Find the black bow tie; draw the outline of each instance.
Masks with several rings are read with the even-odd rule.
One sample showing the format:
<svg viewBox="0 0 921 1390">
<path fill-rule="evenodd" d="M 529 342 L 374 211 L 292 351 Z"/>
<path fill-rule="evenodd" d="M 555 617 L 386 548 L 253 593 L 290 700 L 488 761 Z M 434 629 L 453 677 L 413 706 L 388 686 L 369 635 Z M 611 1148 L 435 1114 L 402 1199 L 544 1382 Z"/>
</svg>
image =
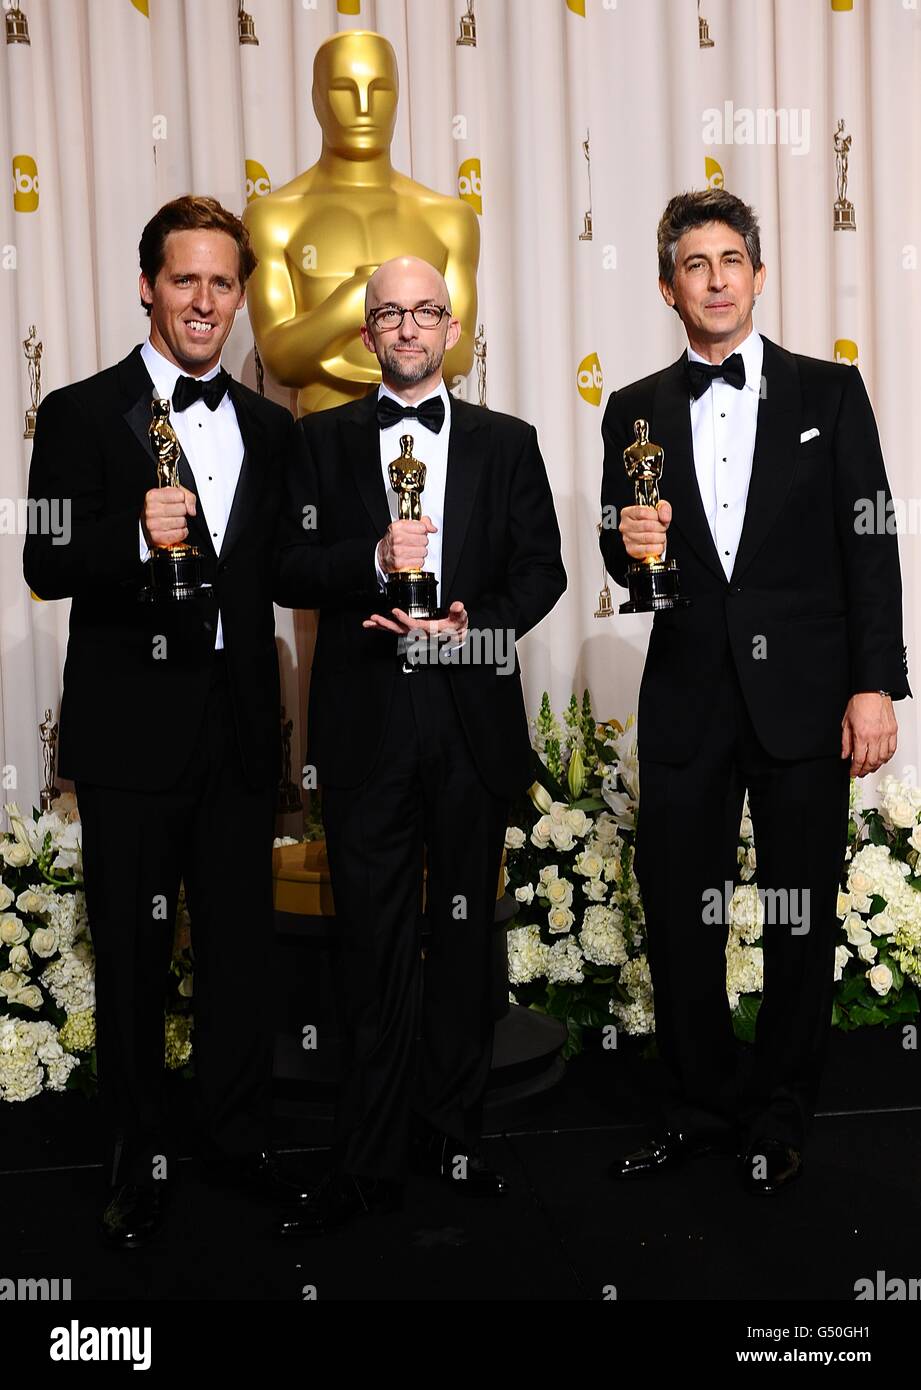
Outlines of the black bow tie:
<svg viewBox="0 0 921 1390">
<path fill-rule="evenodd" d="M 392 397 L 384 395 L 378 398 L 376 409 L 377 423 L 382 430 L 398 423 L 408 417 L 417 417 L 419 422 L 434 433 L 439 433 L 443 425 L 445 417 L 445 405 L 441 395 L 431 397 L 417 406 L 400 406 Z"/>
<path fill-rule="evenodd" d="M 177 379 L 172 398 L 172 404 L 175 411 L 182 412 L 198 399 L 202 399 L 210 411 L 216 410 L 228 389 L 231 379 L 229 373 L 222 367 L 216 376 L 205 381 L 180 374 Z"/>
<path fill-rule="evenodd" d="M 690 390 L 695 399 L 699 398 L 708 388 L 714 379 L 721 378 L 740 391 L 745 384 L 745 366 L 741 354 L 733 353 L 720 364 L 709 364 L 687 359 L 687 374 Z"/>
</svg>

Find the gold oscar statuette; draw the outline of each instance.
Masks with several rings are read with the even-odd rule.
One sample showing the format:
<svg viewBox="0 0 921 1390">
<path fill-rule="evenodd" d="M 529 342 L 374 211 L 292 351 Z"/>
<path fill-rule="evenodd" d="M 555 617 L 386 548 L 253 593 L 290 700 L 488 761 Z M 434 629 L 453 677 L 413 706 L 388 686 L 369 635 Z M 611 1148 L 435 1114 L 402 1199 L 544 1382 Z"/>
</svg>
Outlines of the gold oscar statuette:
<svg viewBox="0 0 921 1390">
<path fill-rule="evenodd" d="M 456 41 L 456 46 L 476 46 L 477 41 L 476 34 L 476 22 L 474 12 L 474 0 L 468 0 L 466 13 L 460 17 L 460 34 Z"/>
<path fill-rule="evenodd" d="M 56 751 L 58 736 L 58 723 L 52 718 L 52 711 L 49 707 L 45 712 L 45 719 L 39 726 L 42 749 L 44 780 L 40 793 L 40 809 L 43 813 L 51 811 L 52 803 L 62 794 L 54 783 L 56 763 Z"/>
<path fill-rule="evenodd" d="M 590 132 L 587 130 L 586 139 L 582 143 L 582 150 L 587 163 L 589 195 L 589 206 L 584 215 L 584 223 L 583 230 L 579 235 L 579 239 L 583 241 L 591 241 L 593 237 L 592 215 L 591 180 L 590 141 Z"/>
<path fill-rule="evenodd" d="M 389 573 L 387 580 L 387 595 L 389 606 L 401 609 L 412 618 L 429 619 L 437 616 L 437 581 L 434 573 L 413 568 L 406 568 Z M 422 520 L 421 495 L 426 481 L 426 465 L 413 457 L 413 437 L 409 434 L 400 437 L 401 456 L 389 465 L 390 484 L 398 500 L 398 520 Z"/>
<path fill-rule="evenodd" d="M 710 37 L 708 20 L 700 15 L 700 0 L 698 0 L 698 18 L 699 40 L 699 48 L 705 49 L 715 47 L 714 40 Z"/>
<path fill-rule="evenodd" d="M 847 198 L 849 152 L 853 137 L 844 133 L 845 122 L 842 117 L 838 122 L 833 138 L 835 151 L 836 169 L 837 198 L 834 205 L 834 231 L 845 230 L 856 230 L 856 219 L 854 205 Z"/>
<path fill-rule="evenodd" d="M 603 584 L 599 594 L 599 605 L 594 614 L 595 618 L 611 617 L 614 613 L 611 591 L 608 582 L 607 571 L 603 563 Z M 598 522 L 596 528 L 600 535 L 602 523 Z"/>
<path fill-rule="evenodd" d="M 22 44 L 31 45 L 27 18 L 18 4 L 14 3 L 5 5 L 5 27 L 7 44 Z"/>
<path fill-rule="evenodd" d="M 474 342 L 474 352 L 477 372 L 478 402 L 479 406 L 487 409 L 487 343 L 485 333 L 485 325 L 481 322 L 478 327 Z"/>
<path fill-rule="evenodd" d="M 627 568 L 629 600 L 619 606 L 620 613 L 649 612 L 688 606 L 691 600 L 680 596 L 677 560 L 662 561 L 654 556 L 647 556 L 643 561 L 631 560 Z M 664 467 L 664 448 L 649 440 L 649 423 L 640 418 L 634 424 L 635 441 L 622 452 L 627 476 L 633 481 L 636 505 L 656 509 L 659 503 L 658 483 Z"/>
<path fill-rule="evenodd" d="M 43 345 L 37 338 L 35 325 L 31 325 L 27 336 L 22 345 L 27 361 L 29 374 L 31 403 L 25 413 L 25 426 L 23 438 L 30 439 L 34 437 L 37 412 L 41 397 L 41 364 Z"/>
<path fill-rule="evenodd" d="M 170 546 L 153 547 L 148 564 L 148 583 L 141 596 L 148 600 L 183 601 L 197 596 L 203 587 L 201 579 L 201 551 L 194 545 L 182 542 Z M 154 397 L 151 404 L 152 418 L 147 434 L 157 462 L 157 486 L 162 487 L 181 487 L 178 468 L 181 451 L 180 443 L 170 422 L 170 401 L 165 398 Z"/>
<path fill-rule="evenodd" d="M 246 288 L 252 329 L 267 373 L 280 386 L 297 389 L 300 415 L 361 398 L 381 380 L 379 363 L 363 344 L 358 331 L 365 319 L 365 292 L 369 278 L 383 262 L 401 256 L 416 256 L 434 265 L 445 277 L 453 310 L 462 327 L 460 339 L 444 356 L 444 377 L 450 382 L 471 372 L 477 309 L 476 275 L 480 240 L 478 213 L 461 196 L 447 196 L 417 182 L 392 167 L 391 148 L 398 108 L 399 78 L 395 51 L 386 37 L 368 30 L 341 30 L 318 45 L 313 64 L 312 102 L 322 133 L 320 160 L 285 185 L 249 202 L 244 215 L 259 263 Z"/>
<path fill-rule="evenodd" d="M 243 0 L 239 0 L 238 15 L 238 39 L 240 45 L 258 45 L 259 41 L 255 31 L 254 18 L 243 9 Z"/>
</svg>

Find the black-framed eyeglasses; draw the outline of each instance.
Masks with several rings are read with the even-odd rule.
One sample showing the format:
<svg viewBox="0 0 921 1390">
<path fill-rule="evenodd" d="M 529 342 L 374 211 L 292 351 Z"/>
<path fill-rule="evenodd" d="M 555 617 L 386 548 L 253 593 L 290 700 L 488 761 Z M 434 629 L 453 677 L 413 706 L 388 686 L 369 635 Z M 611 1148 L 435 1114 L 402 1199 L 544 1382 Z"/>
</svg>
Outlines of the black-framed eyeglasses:
<svg viewBox="0 0 921 1390">
<path fill-rule="evenodd" d="M 451 313 L 447 307 L 431 304 L 424 304 L 411 309 L 393 305 L 384 305 L 370 311 L 367 319 L 379 332 L 401 328 L 406 313 L 410 313 L 416 325 L 423 329 L 432 329 L 438 326 L 446 314 Z"/>
</svg>

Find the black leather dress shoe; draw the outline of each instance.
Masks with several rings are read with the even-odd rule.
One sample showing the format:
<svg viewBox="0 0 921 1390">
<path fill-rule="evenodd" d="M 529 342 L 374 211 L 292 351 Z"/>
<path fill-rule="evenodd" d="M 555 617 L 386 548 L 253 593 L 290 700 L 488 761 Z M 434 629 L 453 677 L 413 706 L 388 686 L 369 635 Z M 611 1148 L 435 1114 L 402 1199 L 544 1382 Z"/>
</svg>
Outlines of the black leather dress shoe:
<svg viewBox="0 0 921 1390">
<path fill-rule="evenodd" d="M 469 1151 L 460 1142 L 441 1134 L 433 1134 L 413 1148 L 412 1168 L 421 1174 L 438 1177 L 460 1195 L 467 1197 L 498 1197 L 506 1195 L 509 1189 L 508 1181 L 502 1174 L 493 1169 L 477 1151 Z"/>
<path fill-rule="evenodd" d="M 315 1237 L 325 1235 L 362 1216 L 392 1212 L 401 1209 L 403 1202 L 403 1184 L 397 1180 L 382 1178 L 358 1178 L 348 1174 L 331 1172 L 316 1186 L 302 1206 L 281 1221 L 276 1228 L 279 1235 Z"/>
<path fill-rule="evenodd" d="M 797 1149 L 781 1141 L 772 1139 L 762 1139 L 751 1142 L 739 1166 L 744 1187 L 751 1195 L 766 1196 L 774 1195 L 789 1185 L 801 1175 L 803 1167 L 802 1153 Z"/>
<path fill-rule="evenodd" d="M 673 1168 L 692 1157 L 713 1152 L 722 1152 L 726 1145 L 714 1139 L 704 1139 L 673 1130 L 665 1130 L 638 1150 L 621 1158 L 615 1159 L 608 1169 L 608 1176 L 613 1179 L 621 1179 L 652 1174 L 668 1168 Z"/>
<path fill-rule="evenodd" d="M 101 1228 L 105 1241 L 113 1247 L 127 1249 L 144 1245 L 152 1239 L 162 1225 L 165 1205 L 165 1183 L 155 1182 L 140 1184 L 124 1184 L 114 1189 L 101 1218 Z"/>
<path fill-rule="evenodd" d="M 207 1180 L 215 1186 L 232 1188 L 257 1199 L 286 1203 L 297 1203 L 306 1201 L 317 1186 L 316 1178 L 311 1179 L 292 1168 L 282 1164 L 277 1155 L 269 1151 L 262 1151 L 245 1158 L 212 1161 L 206 1164 L 205 1173 Z"/>
</svg>

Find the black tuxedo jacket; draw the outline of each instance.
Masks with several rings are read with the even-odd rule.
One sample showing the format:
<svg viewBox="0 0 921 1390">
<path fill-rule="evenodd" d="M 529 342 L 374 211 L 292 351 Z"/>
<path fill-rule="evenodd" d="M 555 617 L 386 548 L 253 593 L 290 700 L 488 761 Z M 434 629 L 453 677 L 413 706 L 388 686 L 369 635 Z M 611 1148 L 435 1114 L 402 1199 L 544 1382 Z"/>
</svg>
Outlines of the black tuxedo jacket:
<svg viewBox="0 0 921 1390">
<path fill-rule="evenodd" d="M 67 544 L 55 545 L 51 536 L 29 534 L 24 551 L 24 578 L 37 596 L 44 599 L 73 598 L 60 722 L 59 772 L 66 777 L 116 788 L 162 790 L 180 779 L 202 721 L 212 665 L 218 604 L 244 771 L 253 788 L 276 782 L 280 767 L 279 688 L 273 609 L 277 530 L 286 472 L 298 449 L 295 422 L 289 413 L 233 380 L 229 388 L 244 443 L 244 458 L 220 555 L 216 555 L 200 500 L 187 537 L 203 551 L 203 579 L 213 587 L 186 604 L 151 604 L 138 601 L 147 574 L 139 552 L 139 518 L 145 493 L 156 484 L 156 464 L 148 439 L 153 387 L 138 348 L 116 366 L 50 394 L 39 408 L 29 482 L 29 497 L 69 499 L 71 535 Z M 197 494 L 194 478 L 184 456 L 180 464 L 181 482 Z"/>
<path fill-rule="evenodd" d="M 388 611 L 378 588 L 373 552 L 391 521 L 381 467 L 379 433 L 375 415 L 376 391 L 360 400 L 301 419 L 304 460 L 287 502 L 287 536 L 280 553 L 280 589 L 288 606 L 320 609 L 310 693 L 308 757 L 323 784 L 350 787 L 367 779 L 379 757 L 395 680 L 427 680 L 430 673 L 401 674 L 396 635 L 362 627 L 362 620 L 374 612 Z M 457 599 L 466 605 L 471 631 L 502 630 L 520 639 L 548 613 L 567 586 L 552 496 L 534 429 L 518 419 L 450 399 L 450 437 L 444 509 L 441 600 L 444 608 Z M 516 658 L 512 673 L 501 673 L 502 659 L 446 667 L 477 771 L 494 794 L 513 798 L 531 781 L 530 739 Z"/>
<path fill-rule="evenodd" d="M 666 451 L 659 495 L 673 505 L 666 555 L 678 561 L 681 589 L 692 605 L 655 614 L 639 699 L 638 732 L 641 753 L 651 759 L 678 764 L 687 760 L 704 734 L 715 687 L 731 654 L 755 729 L 766 750 L 777 758 L 802 759 L 840 754 L 841 720 L 849 697 L 856 692 L 884 689 L 897 699 L 910 694 L 902 635 L 900 569 L 896 536 L 883 529 L 863 535 L 861 499 L 884 506 L 890 495 L 873 413 L 858 370 L 790 353 L 764 338 L 763 381 L 752 470 L 742 533 L 731 577 L 726 579 L 707 522 L 695 475 L 685 355 L 669 367 L 611 395 L 603 419 L 604 459 L 602 507 L 616 507 L 617 517 L 605 512 L 600 545 L 609 573 L 624 586 L 628 559 L 616 524 L 621 509 L 636 502 L 622 452 L 634 439 L 634 420 L 649 421 L 649 437 Z M 800 436 L 812 430 L 819 433 L 803 443 Z"/>
</svg>

